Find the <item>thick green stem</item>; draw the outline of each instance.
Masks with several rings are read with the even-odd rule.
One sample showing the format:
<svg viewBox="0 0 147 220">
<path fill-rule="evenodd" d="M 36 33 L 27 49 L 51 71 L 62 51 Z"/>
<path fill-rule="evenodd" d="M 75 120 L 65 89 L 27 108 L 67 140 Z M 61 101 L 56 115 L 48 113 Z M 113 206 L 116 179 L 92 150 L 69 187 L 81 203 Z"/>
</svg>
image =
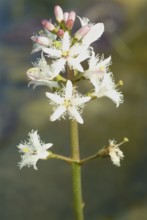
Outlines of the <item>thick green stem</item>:
<svg viewBox="0 0 147 220">
<path fill-rule="evenodd" d="M 81 167 L 79 163 L 73 162 L 72 165 L 72 171 L 73 189 L 73 200 L 74 204 L 75 216 L 76 220 L 84 220 L 83 207 L 84 206 L 82 198 L 82 194 L 81 177 Z M 78 129 L 78 125 L 76 121 L 71 120 L 71 143 L 72 159 L 78 162 L 80 159 L 79 144 Z"/>
</svg>

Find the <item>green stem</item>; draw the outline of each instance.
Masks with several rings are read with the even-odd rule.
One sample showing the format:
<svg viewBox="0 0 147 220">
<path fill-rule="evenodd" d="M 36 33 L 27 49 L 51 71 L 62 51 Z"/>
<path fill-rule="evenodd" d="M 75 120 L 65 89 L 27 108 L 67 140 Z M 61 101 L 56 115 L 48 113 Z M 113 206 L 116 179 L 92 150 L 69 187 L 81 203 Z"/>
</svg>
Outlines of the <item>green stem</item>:
<svg viewBox="0 0 147 220">
<path fill-rule="evenodd" d="M 75 218 L 77 220 L 84 220 L 83 207 L 82 193 L 81 178 L 81 167 L 79 163 L 73 162 L 72 165 L 72 171 L 73 189 L 73 200 L 74 204 Z M 72 159 L 75 161 L 79 162 L 80 160 L 79 144 L 78 129 L 78 125 L 76 121 L 72 120 L 71 121 L 71 143 Z"/>
</svg>

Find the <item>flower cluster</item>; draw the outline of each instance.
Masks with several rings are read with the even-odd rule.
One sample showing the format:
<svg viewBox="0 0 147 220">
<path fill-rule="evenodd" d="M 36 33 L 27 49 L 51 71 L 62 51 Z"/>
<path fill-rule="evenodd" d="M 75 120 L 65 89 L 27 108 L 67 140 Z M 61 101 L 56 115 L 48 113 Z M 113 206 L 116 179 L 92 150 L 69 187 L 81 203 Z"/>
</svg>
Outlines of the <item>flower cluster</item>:
<svg viewBox="0 0 147 220">
<path fill-rule="evenodd" d="M 68 116 L 71 119 L 77 120 L 80 124 L 84 122 L 80 115 L 85 102 L 87 102 L 94 98 L 108 97 L 115 103 L 117 107 L 123 102 L 123 95 L 117 89 L 117 87 L 114 82 L 112 73 L 108 70 L 111 63 L 111 57 L 105 58 L 95 54 L 94 50 L 91 44 L 100 38 L 104 30 L 104 25 L 101 23 L 92 24 L 88 18 L 82 18 L 76 15 L 75 11 L 67 12 L 63 12 L 62 8 L 57 5 L 54 9 L 55 18 L 56 20 L 54 24 L 51 20 L 43 20 L 42 23 L 44 30 L 40 31 L 39 34 L 32 37 L 33 45 L 32 53 L 39 51 L 41 51 L 41 58 L 34 63 L 34 67 L 27 70 L 27 75 L 30 80 L 30 84 L 34 84 L 34 88 L 39 85 L 46 85 L 52 90 L 45 95 L 52 101 L 50 102 L 54 107 L 55 111 L 50 118 L 52 122 L 62 117 Z M 77 91 L 77 87 L 74 86 L 76 82 L 83 79 L 88 80 L 92 85 L 92 90 L 87 92 L 88 95 L 83 96 Z M 79 20 L 81 27 L 74 33 L 72 33 L 72 29 L 75 22 L 76 18 Z M 88 61 L 88 68 L 84 70 L 83 61 Z"/>
<path fill-rule="evenodd" d="M 123 97 L 122 92 L 118 91 L 117 86 L 114 81 L 113 76 L 109 69 L 111 62 L 111 56 L 105 59 L 104 56 L 96 55 L 91 44 L 100 38 L 104 31 L 104 27 L 103 23 L 98 23 L 94 24 L 90 22 L 88 18 L 82 18 L 76 15 L 75 11 L 65 12 L 64 13 L 61 7 L 57 5 L 54 9 L 55 19 L 54 24 L 51 19 L 42 21 L 43 29 L 37 34 L 31 37 L 33 44 L 33 48 L 32 53 L 40 52 L 42 56 L 33 63 L 33 67 L 27 71 L 27 75 L 30 81 L 28 85 L 33 84 L 34 88 L 39 85 L 47 86 L 49 90 L 45 95 L 49 99 L 54 111 L 50 118 L 51 121 L 55 121 L 61 118 L 68 118 L 72 120 L 76 120 L 78 123 L 83 124 L 82 112 L 84 105 L 92 99 L 97 99 L 103 97 L 108 97 L 115 103 L 117 108 L 123 101 Z M 46 145 L 41 142 L 37 131 L 29 133 L 29 141 L 19 145 L 20 152 L 24 154 L 20 163 L 20 168 L 27 165 L 32 166 L 37 170 L 36 163 L 38 159 L 47 159 L 49 152 L 46 150 L 52 146 L 52 144 L 48 144 Z M 84 79 L 91 83 L 91 90 L 84 94 L 79 93 L 76 83 Z M 119 165 L 119 161 L 124 155 L 116 148 L 112 148 L 110 151 L 110 155 L 113 161 L 117 165 Z M 80 27 L 73 34 L 73 27 L 76 19 L 79 19 Z M 83 61 L 88 62 L 87 69 L 84 68 Z"/>
</svg>

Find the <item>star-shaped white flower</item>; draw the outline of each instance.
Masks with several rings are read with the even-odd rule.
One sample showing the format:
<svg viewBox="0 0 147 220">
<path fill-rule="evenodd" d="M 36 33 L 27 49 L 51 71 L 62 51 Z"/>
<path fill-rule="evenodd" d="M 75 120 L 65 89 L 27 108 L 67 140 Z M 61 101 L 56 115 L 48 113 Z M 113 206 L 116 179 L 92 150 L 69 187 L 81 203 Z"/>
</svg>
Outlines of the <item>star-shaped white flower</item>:
<svg viewBox="0 0 147 220">
<path fill-rule="evenodd" d="M 30 82 L 29 84 L 34 84 L 34 88 L 35 87 L 39 85 L 45 85 L 51 88 L 52 90 L 52 88 L 56 88 L 58 87 L 58 83 L 55 81 L 54 80 L 54 79 L 56 76 L 53 71 L 50 65 L 48 65 L 43 55 L 42 56 L 38 61 L 39 62 L 34 63 L 34 67 L 29 69 L 27 72 L 27 75 L 31 81 Z"/>
<path fill-rule="evenodd" d="M 109 156 L 110 156 L 112 161 L 114 165 L 119 166 L 120 166 L 120 160 L 124 158 L 124 154 L 123 153 L 118 146 L 114 140 L 110 140 L 109 143 Z"/>
<path fill-rule="evenodd" d="M 47 92 L 46 91 L 46 95 L 51 101 L 51 105 L 52 103 L 55 107 L 55 112 L 51 115 L 50 120 L 53 121 L 54 121 L 61 118 L 62 117 L 64 118 L 67 114 L 71 120 L 72 119 L 73 119 L 77 121 L 81 124 L 83 124 L 83 120 L 80 114 L 82 111 L 84 107 L 84 103 L 88 102 L 91 98 L 87 96 L 85 97 L 84 97 L 76 91 L 72 84 L 73 83 L 69 80 L 68 80 L 65 87 L 63 89 L 60 93 L 61 94 L 54 94 Z"/>
<path fill-rule="evenodd" d="M 65 66 L 66 64 L 72 69 L 78 70 L 78 71 L 82 72 L 84 71 L 83 68 L 81 64 L 81 62 L 88 58 L 89 58 L 90 54 L 88 53 L 90 53 L 86 46 L 82 45 L 78 43 L 72 45 L 72 43 L 68 32 L 65 32 L 63 37 L 58 48 L 54 47 L 50 48 L 43 48 L 43 51 L 50 57 L 55 59 L 55 61 L 53 61 L 52 67 L 57 76 L 60 72 L 65 70 Z"/>
<path fill-rule="evenodd" d="M 34 169 L 37 170 L 37 168 L 36 164 L 39 159 L 45 159 L 49 156 L 49 152 L 47 150 L 54 144 L 50 143 L 46 144 L 42 143 L 38 134 L 37 131 L 32 131 L 27 135 L 29 136 L 28 141 L 24 142 L 25 143 L 20 143 L 18 147 L 19 148 L 19 152 L 24 155 L 21 155 L 21 162 L 19 164 L 20 169 L 25 166 L 29 166 L 27 167 L 33 166 Z"/>
</svg>

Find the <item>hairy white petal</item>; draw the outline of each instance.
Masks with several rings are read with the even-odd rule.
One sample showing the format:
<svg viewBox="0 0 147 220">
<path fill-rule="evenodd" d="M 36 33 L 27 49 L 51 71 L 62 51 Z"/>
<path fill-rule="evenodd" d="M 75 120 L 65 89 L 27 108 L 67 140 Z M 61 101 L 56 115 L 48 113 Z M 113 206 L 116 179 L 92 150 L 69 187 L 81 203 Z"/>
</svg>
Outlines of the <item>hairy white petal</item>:
<svg viewBox="0 0 147 220">
<path fill-rule="evenodd" d="M 46 47 L 42 49 L 43 51 L 44 52 L 48 54 L 50 56 L 48 57 L 56 58 L 60 58 L 62 54 L 60 50 L 53 48 L 46 48 Z"/>
<path fill-rule="evenodd" d="M 65 99 L 70 100 L 72 97 L 72 82 L 69 80 L 68 80 L 66 85 L 65 94 Z"/>
<path fill-rule="evenodd" d="M 58 104 L 62 104 L 64 100 L 63 98 L 56 94 L 51 93 L 47 92 L 46 91 L 46 96 L 54 102 Z"/>
<path fill-rule="evenodd" d="M 117 108 L 121 102 L 122 104 L 123 100 L 123 95 L 119 92 L 116 90 L 110 90 L 103 95 L 104 96 L 105 96 L 111 99 L 116 105 Z"/>
<path fill-rule="evenodd" d="M 64 106 L 59 106 L 54 113 L 50 116 L 50 120 L 53 121 L 54 121 L 60 118 L 62 114 L 66 111 L 66 107 Z"/>
<path fill-rule="evenodd" d="M 74 100 L 74 104 L 77 105 L 81 105 L 89 101 L 90 101 L 91 97 L 86 96 L 88 97 L 83 97 L 77 98 Z"/>
<path fill-rule="evenodd" d="M 69 107 L 69 111 L 72 117 L 81 124 L 83 124 L 83 120 L 79 113 L 75 107 L 71 107 L 70 109 Z"/>
</svg>

